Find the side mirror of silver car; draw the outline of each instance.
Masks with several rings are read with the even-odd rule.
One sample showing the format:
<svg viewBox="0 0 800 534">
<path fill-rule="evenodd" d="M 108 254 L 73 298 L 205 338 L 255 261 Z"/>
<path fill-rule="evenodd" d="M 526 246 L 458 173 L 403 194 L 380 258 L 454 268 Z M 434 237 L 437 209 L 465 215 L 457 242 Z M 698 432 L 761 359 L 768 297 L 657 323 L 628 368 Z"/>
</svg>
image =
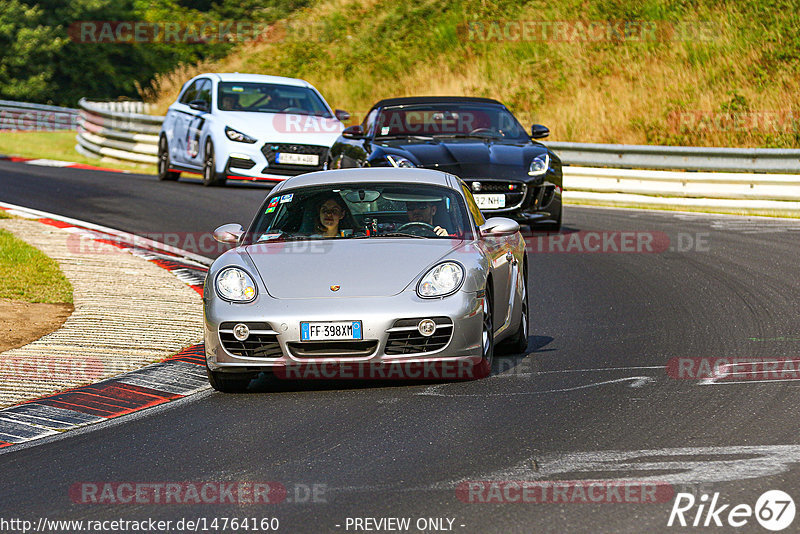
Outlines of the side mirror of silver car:
<svg viewBox="0 0 800 534">
<path fill-rule="evenodd" d="M 520 227 L 516 221 L 502 217 L 492 217 L 485 221 L 485 222 L 480 228 L 481 236 L 500 236 L 513 234 L 519 231 Z"/>
<path fill-rule="evenodd" d="M 214 230 L 213 235 L 216 241 L 221 243 L 236 244 L 244 233 L 243 227 L 240 224 L 232 223 L 223 225 Z"/>
</svg>

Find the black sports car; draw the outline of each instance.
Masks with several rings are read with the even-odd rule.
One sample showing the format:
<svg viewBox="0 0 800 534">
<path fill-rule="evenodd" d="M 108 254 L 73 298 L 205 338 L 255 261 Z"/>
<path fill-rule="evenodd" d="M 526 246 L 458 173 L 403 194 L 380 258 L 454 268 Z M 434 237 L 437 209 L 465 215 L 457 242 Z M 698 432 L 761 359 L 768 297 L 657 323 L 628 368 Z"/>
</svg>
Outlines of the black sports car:
<svg viewBox="0 0 800 534">
<path fill-rule="evenodd" d="M 529 135 L 503 104 L 492 99 L 459 97 L 410 97 L 381 100 L 373 106 L 362 124 L 346 128 L 330 149 L 327 168 L 340 168 L 369 166 L 418 167 L 442 170 L 457 175 L 469 185 L 480 208 L 488 216 L 505 216 L 526 224 L 545 223 L 554 228 L 560 228 L 562 217 L 562 168 L 560 159 L 544 145 L 532 140 L 546 137 L 550 133 L 546 127 L 534 124 Z"/>
</svg>

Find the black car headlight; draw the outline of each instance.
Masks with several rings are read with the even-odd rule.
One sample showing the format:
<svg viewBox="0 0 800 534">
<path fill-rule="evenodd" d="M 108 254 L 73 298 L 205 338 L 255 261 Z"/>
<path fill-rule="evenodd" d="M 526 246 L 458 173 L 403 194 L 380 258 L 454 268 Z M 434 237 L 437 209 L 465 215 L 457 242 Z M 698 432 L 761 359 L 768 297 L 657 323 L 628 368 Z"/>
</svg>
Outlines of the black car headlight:
<svg viewBox="0 0 800 534">
<path fill-rule="evenodd" d="M 451 261 L 446 261 L 435 266 L 431 269 L 421 278 L 417 288 L 417 294 L 423 298 L 434 298 L 447 296 L 453 294 L 460 288 L 464 278 L 464 268 L 458 263 Z"/>
<path fill-rule="evenodd" d="M 542 175 L 546 173 L 549 167 L 550 159 L 549 154 L 545 153 L 534 158 L 531 162 L 528 173 L 531 176 L 537 176 Z"/>
<path fill-rule="evenodd" d="M 250 302 L 254 300 L 257 294 L 256 287 L 251 276 L 241 268 L 235 267 L 228 267 L 219 272 L 215 280 L 216 291 L 220 297 L 226 300 L 236 302 Z"/>
<path fill-rule="evenodd" d="M 227 126 L 225 128 L 225 133 L 228 138 L 233 141 L 251 144 L 255 143 L 257 140 L 245 134 Z"/>
<path fill-rule="evenodd" d="M 387 154 L 386 157 L 388 161 L 393 167 L 402 168 L 413 168 L 417 166 L 411 161 L 407 158 L 397 155 Z"/>
</svg>

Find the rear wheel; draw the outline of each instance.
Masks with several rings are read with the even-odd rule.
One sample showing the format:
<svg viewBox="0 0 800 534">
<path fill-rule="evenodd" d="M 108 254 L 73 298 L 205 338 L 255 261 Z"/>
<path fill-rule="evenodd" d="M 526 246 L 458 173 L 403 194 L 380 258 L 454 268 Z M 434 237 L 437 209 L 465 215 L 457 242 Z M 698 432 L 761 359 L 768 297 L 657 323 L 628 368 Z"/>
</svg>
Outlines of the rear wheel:
<svg viewBox="0 0 800 534">
<path fill-rule="evenodd" d="M 203 171 L 203 186 L 221 186 L 225 184 L 226 180 L 224 174 L 221 174 L 216 171 L 216 163 L 214 149 L 212 141 L 210 139 L 206 141 Z"/>
<path fill-rule="evenodd" d="M 251 373 L 226 373 L 217 371 L 213 371 L 206 366 L 209 382 L 213 389 L 221 392 L 230 393 L 240 393 L 245 391 L 250 382 L 255 376 Z"/>
<path fill-rule="evenodd" d="M 170 171 L 170 165 L 168 144 L 165 136 L 160 136 L 158 148 L 158 180 L 163 181 L 174 181 L 178 180 L 180 176 L 180 172 Z"/>
<path fill-rule="evenodd" d="M 489 285 L 491 281 L 487 281 L 487 287 L 483 301 L 482 310 L 483 319 L 481 341 L 482 350 L 480 362 L 475 366 L 476 374 L 476 378 L 483 378 L 490 375 L 492 366 L 494 351 L 493 317 L 492 294 Z"/>
</svg>

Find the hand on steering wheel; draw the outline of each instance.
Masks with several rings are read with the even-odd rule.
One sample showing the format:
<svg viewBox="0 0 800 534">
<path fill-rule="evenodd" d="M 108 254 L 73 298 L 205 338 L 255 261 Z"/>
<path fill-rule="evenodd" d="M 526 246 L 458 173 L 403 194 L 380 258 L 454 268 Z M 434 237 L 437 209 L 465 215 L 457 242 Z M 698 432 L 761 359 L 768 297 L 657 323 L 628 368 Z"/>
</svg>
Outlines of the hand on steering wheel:
<svg viewBox="0 0 800 534">
<path fill-rule="evenodd" d="M 470 132 L 470 135 L 476 135 L 486 133 L 491 134 L 497 136 L 502 136 L 502 132 L 499 132 L 491 128 L 476 128 Z"/>
<path fill-rule="evenodd" d="M 414 235 L 429 236 L 431 237 L 444 236 L 448 235 L 447 230 L 438 226 L 434 227 L 433 225 L 419 221 L 415 221 L 413 222 L 409 222 L 404 224 L 395 230 L 397 232 L 401 232 L 405 231 Z M 419 233 L 415 233 L 415 229 L 419 231 Z"/>
</svg>

